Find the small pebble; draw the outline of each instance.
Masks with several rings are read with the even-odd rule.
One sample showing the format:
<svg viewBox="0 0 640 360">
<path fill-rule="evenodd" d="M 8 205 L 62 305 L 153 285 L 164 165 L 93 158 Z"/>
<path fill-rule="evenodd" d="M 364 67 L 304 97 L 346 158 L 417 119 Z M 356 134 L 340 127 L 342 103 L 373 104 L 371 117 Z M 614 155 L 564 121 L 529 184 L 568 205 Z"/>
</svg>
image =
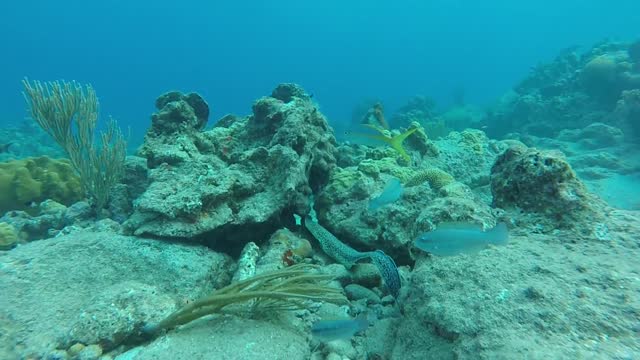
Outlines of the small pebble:
<svg viewBox="0 0 640 360">
<path fill-rule="evenodd" d="M 379 296 L 369 289 L 357 284 L 349 284 L 344 288 L 348 299 L 353 300 L 359 300 L 364 299 L 369 304 L 379 304 L 381 300 Z"/>
<path fill-rule="evenodd" d="M 46 360 L 66 360 L 70 359 L 70 357 L 66 350 L 53 350 L 46 356 Z"/>
<path fill-rule="evenodd" d="M 393 305 L 395 302 L 395 298 L 391 295 L 386 295 L 388 296 L 384 296 L 381 300 L 382 305 L 386 306 Z"/>
<path fill-rule="evenodd" d="M 90 345 L 86 347 L 79 353 L 78 352 L 77 360 L 98 360 L 102 354 L 103 350 L 102 349 L 99 345 Z"/>
<path fill-rule="evenodd" d="M 351 269 L 351 274 L 352 282 L 363 286 L 369 288 L 373 288 L 381 285 L 381 280 L 380 274 L 376 266 L 370 263 L 362 263 L 360 264 L 355 264 Z"/>
<path fill-rule="evenodd" d="M 68 350 L 68 354 L 72 357 L 73 357 L 79 354 L 85 347 L 86 346 L 80 343 L 75 343 L 75 344 L 71 346 Z"/>
</svg>

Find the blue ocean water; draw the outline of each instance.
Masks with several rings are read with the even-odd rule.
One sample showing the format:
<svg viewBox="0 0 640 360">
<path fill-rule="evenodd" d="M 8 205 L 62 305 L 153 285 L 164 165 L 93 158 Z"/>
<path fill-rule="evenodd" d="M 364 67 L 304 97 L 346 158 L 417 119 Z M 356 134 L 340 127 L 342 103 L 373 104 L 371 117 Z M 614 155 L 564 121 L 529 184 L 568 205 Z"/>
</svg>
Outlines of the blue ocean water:
<svg viewBox="0 0 640 360">
<path fill-rule="evenodd" d="M 509 89 L 537 63 L 551 60 L 561 49 L 576 45 L 587 46 L 604 38 L 626 39 L 637 35 L 640 18 L 637 0 L 621 0 L 614 3 L 599 0 L 569 1 L 442 0 L 430 1 L 405 0 L 393 1 L 244 1 L 234 2 L 143 0 L 136 2 L 120 0 L 100 2 L 27 0 L 3 2 L 0 6 L 0 33 L 4 55 L 0 59 L 0 100 L 2 121 L 22 119 L 25 115 L 20 82 L 23 77 L 45 81 L 63 79 L 91 83 L 100 95 L 103 116 L 109 113 L 139 136 L 146 130 L 155 97 L 168 90 L 198 91 L 211 103 L 213 120 L 227 113 L 247 114 L 252 101 L 282 82 L 297 82 L 314 95 L 331 122 L 338 123 L 349 119 L 354 105 L 364 98 L 381 98 L 389 110 L 399 107 L 407 98 L 416 94 L 428 95 L 443 105 L 449 104 L 455 89 L 464 88 L 467 101 L 482 104 L 490 102 Z"/>
</svg>

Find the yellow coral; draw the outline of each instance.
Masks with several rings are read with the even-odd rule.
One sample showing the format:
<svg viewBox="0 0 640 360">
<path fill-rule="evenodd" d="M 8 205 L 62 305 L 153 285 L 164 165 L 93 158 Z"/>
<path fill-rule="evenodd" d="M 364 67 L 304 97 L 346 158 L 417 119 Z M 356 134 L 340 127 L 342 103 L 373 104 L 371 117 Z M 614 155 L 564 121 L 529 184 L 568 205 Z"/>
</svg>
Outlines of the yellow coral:
<svg viewBox="0 0 640 360">
<path fill-rule="evenodd" d="M 18 237 L 13 226 L 5 222 L 0 222 L 0 250 L 9 250 L 15 246 L 18 240 Z"/>
<path fill-rule="evenodd" d="M 45 156 L 41 157 L 16 160 L 0 163 L 0 214 L 12 210 L 27 210 L 31 202 L 40 202 L 50 199 L 63 204 L 68 205 L 82 198 L 83 192 L 79 179 L 74 173 L 69 162 L 65 160 L 55 160 Z"/>
</svg>

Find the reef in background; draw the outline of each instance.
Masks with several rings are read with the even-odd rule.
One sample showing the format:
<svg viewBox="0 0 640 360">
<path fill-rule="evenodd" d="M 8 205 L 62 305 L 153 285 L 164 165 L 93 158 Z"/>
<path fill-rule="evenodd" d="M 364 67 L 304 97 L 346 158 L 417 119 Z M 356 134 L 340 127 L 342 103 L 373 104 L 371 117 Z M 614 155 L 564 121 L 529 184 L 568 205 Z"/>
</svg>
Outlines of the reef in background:
<svg viewBox="0 0 640 360">
<path fill-rule="evenodd" d="M 124 178 L 114 191 L 107 211 L 99 221 L 86 202 L 65 205 L 43 200 L 33 215 L 23 211 L 8 211 L 0 220 L 0 287 L 9 291 L 0 300 L 0 358 L 32 357 L 97 359 L 102 356 L 124 359 L 190 358 L 214 353 L 249 358 L 309 358 L 468 359 L 516 357 L 574 358 L 638 356 L 636 319 L 628 314 L 640 313 L 637 259 L 640 219 L 637 211 L 616 210 L 590 191 L 582 178 L 594 164 L 621 164 L 609 155 L 623 143 L 633 146 L 623 128 L 599 121 L 557 133 L 555 140 L 524 133 L 507 140 L 490 140 L 482 130 L 470 129 L 432 136 L 424 123 L 407 116 L 384 132 L 387 137 L 409 134 L 401 145 L 406 156 L 390 146 L 375 147 L 335 142 L 332 128 L 304 90 L 295 84 L 281 84 L 270 95 L 256 100 L 249 117 L 225 116 L 207 131 L 208 105 L 198 94 L 167 93 L 158 98 L 146 139 L 136 155 L 128 158 Z M 348 307 L 310 301 L 290 312 L 253 313 L 250 306 L 234 313 L 203 318 L 150 339 L 143 337 L 146 325 L 159 322 L 170 313 L 229 284 L 299 263 L 321 265 L 321 273 L 335 279 L 327 284 L 350 300 Z M 411 244 L 419 235 L 447 222 L 475 223 L 487 229 L 502 221 L 510 227 L 510 242 L 505 246 L 488 248 L 475 255 L 438 257 L 416 250 Z M 363 262 L 348 268 L 332 261 L 294 219 L 294 214 L 307 215 L 313 206 L 321 225 L 357 251 L 382 250 L 397 262 L 402 285 L 396 297 L 385 288 L 374 264 Z M 362 336 L 326 344 L 308 339 L 310 325 L 319 318 L 354 317 L 368 312 L 373 320 Z M 371 199 L 381 199 L 389 184 L 399 184 L 401 191 L 371 207 Z M 567 154 L 538 148 L 564 143 L 577 145 L 561 147 Z M 427 100 L 415 103 L 429 112 Z"/>
</svg>

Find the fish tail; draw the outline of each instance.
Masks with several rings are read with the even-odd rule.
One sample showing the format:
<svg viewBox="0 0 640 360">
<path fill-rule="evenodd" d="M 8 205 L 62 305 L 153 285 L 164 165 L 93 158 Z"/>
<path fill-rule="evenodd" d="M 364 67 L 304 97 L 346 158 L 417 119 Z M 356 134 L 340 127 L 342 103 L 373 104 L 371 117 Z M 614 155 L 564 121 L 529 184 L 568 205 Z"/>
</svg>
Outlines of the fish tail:
<svg viewBox="0 0 640 360">
<path fill-rule="evenodd" d="M 507 243 L 509 238 L 507 225 L 503 222 L 500 222 L 492 229 L 490 231 L 492 235 L 492 243 L 498 245 L 503 245 Z"/>
</svg>

